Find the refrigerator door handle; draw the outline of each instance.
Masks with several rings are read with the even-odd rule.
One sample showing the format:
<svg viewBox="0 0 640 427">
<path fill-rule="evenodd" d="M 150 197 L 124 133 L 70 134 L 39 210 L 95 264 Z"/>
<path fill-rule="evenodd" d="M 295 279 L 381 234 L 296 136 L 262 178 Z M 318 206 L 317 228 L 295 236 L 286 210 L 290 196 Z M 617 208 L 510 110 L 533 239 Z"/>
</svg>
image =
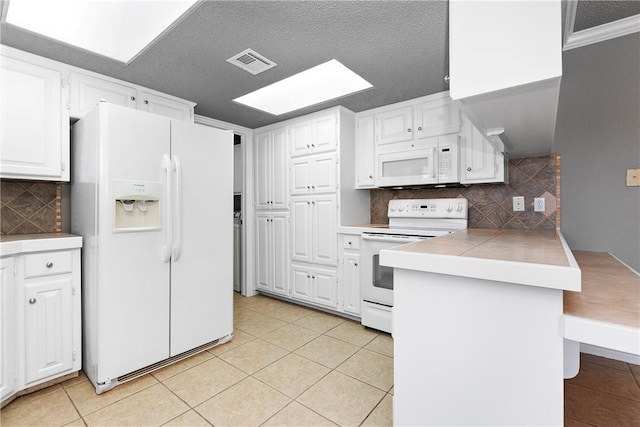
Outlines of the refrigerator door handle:
<svg viewBox="0 0 640 427">
<path fill-rule="evenodd" d="M 182 168 L 180 159 L 177 155 L 173 155 L 173 162 L 175 174 L 175 193 L 174 202 L 175 206 L 174 229 L 174 237 L 172 258 L 174 262 L 178 261 L 180 258 L 182 250 Z"/>
<path fill-rule="evenodd" d="M 171 260 L 172 248 L 172 233 L 171 226 L 172 205 L 171 201 L 172 191 L 172 173 L 173 169 L 171 160 L 169 154 L 164 154 L 163 159 L 163 168 L 165 172 L 165 181 L 166 201 L 164 204 L 164 227 L 166 235 L 165 244 L 162 248 L 162 258 L 163 262 L 167 263 Z"/>
</svg>

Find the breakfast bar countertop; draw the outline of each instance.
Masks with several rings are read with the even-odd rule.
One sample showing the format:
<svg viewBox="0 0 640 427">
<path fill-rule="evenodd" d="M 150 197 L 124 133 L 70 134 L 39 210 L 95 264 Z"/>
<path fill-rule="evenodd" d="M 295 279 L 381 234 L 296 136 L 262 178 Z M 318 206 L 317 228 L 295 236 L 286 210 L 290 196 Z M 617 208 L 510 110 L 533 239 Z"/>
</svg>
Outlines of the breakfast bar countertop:
<svg viewBox="0 0 640 427">
<path fill-rule="evenodd" d="M 581 271 L 560 231 L 484 229 L 466 229 L 453 234 L 409 244 L 381 251 L 381 264 L 397 268 L 504 282 L 571 291 L 581 291 Z"/>
</svg>

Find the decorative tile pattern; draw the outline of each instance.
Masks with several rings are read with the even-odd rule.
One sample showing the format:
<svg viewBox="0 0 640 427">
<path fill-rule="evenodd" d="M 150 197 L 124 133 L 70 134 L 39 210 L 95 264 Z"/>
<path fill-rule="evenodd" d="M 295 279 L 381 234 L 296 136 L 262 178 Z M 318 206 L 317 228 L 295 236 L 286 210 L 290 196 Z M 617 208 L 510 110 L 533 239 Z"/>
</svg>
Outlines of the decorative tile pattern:
<svg viewBox="0 0 640 427">
<path fill-rule="evenodd" d="M 60 183 L 39 181 L 26 181 L 2 179 L 0 183 L 0 234 L 20 234 L 61 232 L 61 188 Z"/>
<path fill-rule="evenodd" d="M 469 200 L 469 228 L 546 229 L 560 228 L 560 155 L 555 153 L 548 156 L 509 160 L 508 184 L 485 184 L 459 188 L 449 188 L 405 189 L 401 190 L 377 189 L 370 191 L 371 224 L 388 224 L 387 207 L 390 199 L 429 198 L 452 198 L 463 197 Z M 512 200 L 513 196 L 525 196 L 526 212 L 512 212 Z M 535 197 L 543 197 L 545 201 L 545 212 L 533 212 L 533 203 Z"/>
</svg>

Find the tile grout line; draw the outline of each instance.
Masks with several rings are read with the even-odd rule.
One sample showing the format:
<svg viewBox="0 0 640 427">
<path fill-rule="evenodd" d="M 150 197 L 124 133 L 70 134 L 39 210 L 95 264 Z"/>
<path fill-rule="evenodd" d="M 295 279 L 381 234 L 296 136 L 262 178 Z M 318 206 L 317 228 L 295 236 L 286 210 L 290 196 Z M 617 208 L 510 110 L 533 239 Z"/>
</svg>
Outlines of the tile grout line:
<svg viewBox="0 0 640 427">
<path fill-rule="evenodd" d="M 608 396 L 609 396 L 625 400 L 626 401 L 633 402 L 637 405 L 640 405 L 640 401 L 638 400 L 634 400 L 627 397 L 622 396 L 606 391 L 603 390 L 576 384 L 574 384 L 570 383 L 571 386 L 578 387 L 586 390 L 595 391 L 599 392 Z"/>
</svg>

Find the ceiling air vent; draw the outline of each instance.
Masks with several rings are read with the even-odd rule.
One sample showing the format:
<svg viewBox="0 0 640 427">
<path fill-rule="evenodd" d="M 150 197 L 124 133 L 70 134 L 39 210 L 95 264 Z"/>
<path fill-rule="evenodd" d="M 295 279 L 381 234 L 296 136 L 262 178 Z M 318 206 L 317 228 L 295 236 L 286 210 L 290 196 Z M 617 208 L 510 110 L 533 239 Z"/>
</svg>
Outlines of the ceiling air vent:
<svg viewBox="0 0 640 427">
<path fill-rule="evenodd" d="M 276 66 L 277 64 L 267 59 L 251 49 L 247 49 L 230 58 L 226 61 L 241 68 L 249 72 L 254 75 L 258 74 Z"/>
</svg>

